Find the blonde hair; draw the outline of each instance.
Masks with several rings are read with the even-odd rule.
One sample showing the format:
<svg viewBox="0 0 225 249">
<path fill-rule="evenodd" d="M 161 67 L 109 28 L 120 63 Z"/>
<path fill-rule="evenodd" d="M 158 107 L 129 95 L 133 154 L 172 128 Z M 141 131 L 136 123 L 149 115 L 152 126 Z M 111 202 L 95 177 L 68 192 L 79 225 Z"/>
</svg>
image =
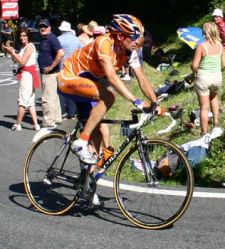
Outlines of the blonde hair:
<svg viewBox="0 0 225 249">
<path fill-rule="evenodd" d="M 203 34 L 206 40 L 210 42 L 211 44 L 215 44 L 219 42 L 221 42 L 221 40 L 218 28 L 216 24 L 212 22 L 207 22 L 203 24 Z"/>
</svg>

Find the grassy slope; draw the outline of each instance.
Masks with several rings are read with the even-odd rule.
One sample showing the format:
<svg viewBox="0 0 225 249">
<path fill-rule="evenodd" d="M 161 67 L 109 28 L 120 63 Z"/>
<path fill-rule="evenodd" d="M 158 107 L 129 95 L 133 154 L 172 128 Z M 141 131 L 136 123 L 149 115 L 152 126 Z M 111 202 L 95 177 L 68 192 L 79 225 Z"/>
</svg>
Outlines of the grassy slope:
<svg viewBox="0 0 225 249">
<path fill-rule="evenodd" d="M 189 74 L 191 72 L 190 65 L 193 54 L 193 50 L 177 38 L 175 34 L 168 38 L 168 41 L 160 47 L 165 51 L 167 55 L 175 53 L 177 55 L 175 61 L 177 66 L 173 68 L 179 71 L 178 76 L 169 76 L 169 72 L 173 69 L 161 72 L 145 63 L 144 65 L 144 69 L 148 77 L 151 81 L 154 87 L 156 88 L 163 83 L 165 79 L 176 80 L 180 81 L 183 80 L 185 74 Z M 195 170 L 195 179 L 197 185 L 212 186 L 218 185 L 218 183 L 225 182 L 225 140 L 223 135 L 223 137 L 216 139 L 211 143 L 210 154 Z M 184 116 L 184 123 L 189 121 L 189 115 L 191 111 L 198 108 L 197 96 L 195 95 L 192 86 L 192 88 L 184 90 L 178 94 L 171 96 L 168 100 L 161 102 L 161 106 L 168 107 L 175 104 L 185 109 Z M 200 128 L 196 127 L 190 131 L 183 128 L 178 122 L 177 126 L 171 131 L 171 133 L 164 136 L 165 138 L 170 140 L 177 144 L 182 144 L 186 142 L 200 138 Z M 117 96 L 116 103 L 106 116 L 108 117 L 122 119 L 129 119 L 129 112 L 132 107 L 133 106 L 121 97 Z M 166 118 L 157 121 L 150 128 L 146 128 L 146 134 L 150 137 L 155 137 L 155 131 L 165 127 Z M 112 145 L 113 144 L 115 148 L 123 139 L 119 134 L 119 126 L 111 126 L 110 128 Z M 138 87 L 138 83 L 134 80 L 128 84 L 128 87 L 138 96 L 143 100 L 143 96 Z M 221 101 L 220 105 L 222 110 L 224 110 L 225 91 L 225 87 L 222 86 L 220 97 Z M 225 116 L 223 112 L 220 113 L 220 126 L 225 128 Z M 199 26 L 210 17 L 205 17 L 193 25 Z M 210 124 L 210 129 L 213 127 Z"/>
</svg>

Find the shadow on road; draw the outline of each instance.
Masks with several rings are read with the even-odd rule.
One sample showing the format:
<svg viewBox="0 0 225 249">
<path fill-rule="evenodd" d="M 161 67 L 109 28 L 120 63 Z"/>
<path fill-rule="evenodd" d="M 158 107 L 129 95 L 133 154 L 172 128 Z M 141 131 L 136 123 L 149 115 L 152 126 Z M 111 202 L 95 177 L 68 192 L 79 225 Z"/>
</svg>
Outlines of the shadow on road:
<svg viewBox="0 0 225 249">
<path fill-rule="evenodd" d="M 10 128 L 10 130 L 12 126 L 15 122 L 17 118 L 17 116 L 15 115 L 5 115 L 2 117 L 13 120 L 13 122 L 9 122 L 8 120 L 0 120 L 0 126 L 7 127 L 5 128 Z M 29 114 L 27 116 L 26 112 L 22 121 L 22 125 L 24 123 L 30 124 L 31 125 L 32 124 L 32 120 Z M 41 116 L 42 114 L 41 110 L 40 112 L 37 112 L 37 116 Z M 24 129 L 31 129 L 33 128 L 25 127 L 23 126 Z M 38 120 L 38 124 L 39 123 L 42 121 Z"/>
<path fill-rule="evenodd" d="M 102 196 L 98 196 L 102 202 L 103 200 L 105 205 L 100 207 L 92 207 L 90 208 L 87 201 L 83 199 L 79 200 L 77 204 L 69 211 L 65 214 L 63 215 L 69 215 L 74 217 L 93 216 L 105 221 L 116 224 L 119 224 L 123 226 L 137 228 L 126 220 L 120 211 L 118 207 L 111 207 L 115 205 L 115 199 L 113 198 L 106 197 Z M 24 185 L 21 181 L 21 183 L 16 183 L 9 186 L 9 190 L 14 193 L 18 193 L 17 194 L 13 194 L 9 196 L 9 200 L 16 205 L 33 212 L 38 212 L 29 201 L 25 191 Z"/>
<path fill-rule="evenodd" d="M 0 120 L 0 126 L 3 127 L 11 129 L 11 128 L 14 123 L 15 122 L 10 122 L 2 120 Z"/>
</svg>

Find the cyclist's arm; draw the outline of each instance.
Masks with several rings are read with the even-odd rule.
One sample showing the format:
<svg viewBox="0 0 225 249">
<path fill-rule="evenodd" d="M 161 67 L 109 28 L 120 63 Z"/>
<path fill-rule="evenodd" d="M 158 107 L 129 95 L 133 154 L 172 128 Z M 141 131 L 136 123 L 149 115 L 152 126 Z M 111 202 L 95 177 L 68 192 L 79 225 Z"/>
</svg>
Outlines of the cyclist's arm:
<svg viewBox="0 0 225 249">
<path fill-rule="evenodd" d="M 157 102 L 157 98 L 151 85 L 151 82 L 149 81 L 144 73 L 142 68 L 140 67 L 137 67 L 133 68 L 134 73 L 137 79 L 142 92 L 151 102 Z"/>
<path fill-rule="evenodd" d="M 132 102 L 136 100 L 137 99 L 128 89 L 118 76 L 112 63 L 111 59 L 106 57 L 102 57 L 100 61 L 100 63 L 103 68 L 105 72 L 105 75 L 107 79 L 112 85 L 117 92 L 123 96 L 123 97 Z"/>
</svg>

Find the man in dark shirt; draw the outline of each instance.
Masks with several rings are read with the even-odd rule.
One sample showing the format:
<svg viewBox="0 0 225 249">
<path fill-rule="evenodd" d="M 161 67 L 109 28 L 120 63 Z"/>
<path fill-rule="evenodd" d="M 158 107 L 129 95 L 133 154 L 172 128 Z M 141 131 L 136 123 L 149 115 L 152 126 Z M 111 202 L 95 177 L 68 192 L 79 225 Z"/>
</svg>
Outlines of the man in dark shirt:
<svg viewBox="0 0 225 249">
<path fill-rule="evenodd" d="M 62 122 L 62 117 L 60 104 L 59 99 L 57 92 L 57 74 L 60 69 L 60 62 L 63 57 L 64 53 L 62 48 L 57 38 L 51 31 L 50 22 L 46 19 L 42 19 L 39 24 L 41 39 L 39 49 L 38 62 L 40 70 L 41 75 L 42 87 L 42 100 L 43 122 L 43 127 L 53 127 L 58 124 Z"/>
</svg>

